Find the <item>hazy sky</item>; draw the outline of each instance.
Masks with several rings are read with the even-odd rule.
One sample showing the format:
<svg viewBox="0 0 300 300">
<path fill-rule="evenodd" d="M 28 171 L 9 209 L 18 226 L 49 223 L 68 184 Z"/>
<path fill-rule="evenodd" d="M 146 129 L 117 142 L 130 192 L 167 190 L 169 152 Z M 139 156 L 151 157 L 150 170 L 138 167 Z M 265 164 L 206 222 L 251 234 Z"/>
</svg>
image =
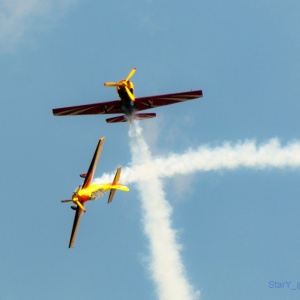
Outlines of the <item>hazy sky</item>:
<svg viewBox="0 0 300 300">
<path fill-rule="evenodd" d="M 176 1 L 135 0 L 107 2 L 56 0 L 0 0 L 1 128 L 1 183 L 2 190 L 0 298 L 5 300 L 26 299 L 167 299 L 162 296 L 164 281 L 177 292 L 176 273 L 181 271 L 189 289 L 201 300 L 262 299 L 282 300 L 299 298 L 299 212 L 300 174 L 298 149 L 300 141 L 299 103 L 300 85 L 300 1 L 278 1 Z M 130 126 L 126 124 L 105 124 L 105 116 L 52 117 L 52 108 L 118 99 L 115 89 L 102 86 L 105 81 L 116 81 L 125 77 L 134 66 L 138 69 L 133 78 L 136 97 L 141 96 L 203 89 L 204 98 L 156 109 L 157 117 L 138 123 L 142 130 L 140 144 L 129 135 Z M 123 180 L 131 189 L 129 193 L 117 192 L 113 203 L 106 205 L 107 195 L 97 201 L 87 204 L 87 212 L 83 215 L 74 249 L 67 249 L 74 215 L 68 204 L 61 204 L 60 200 L 69 198 L 82 180 L 78 174 L 86 172 L 98 141 L 103 135 L 106 139 L 96 173 L 97 178 L 103 178 L 103 173 L 112 174 L 118 165 L 124 166 Z M 164 248 L 152 253 L 152 233 L 147 226 L 164 211 L 171 247 L 169 252 Z M 151 215 L 151 205 L 159 198 L 155 215 Z M 140 179 L 133 179 L 127 170 L 135 170 Z M 167 264 L 172 252 L 177 259 L 171 266 Z M 160 268 L 167 273 L 155 276 Z M 163 231 L 158 243 L 165 241 Z M 172 268 L 178 263 L 182 269 Z"/>
</svg>

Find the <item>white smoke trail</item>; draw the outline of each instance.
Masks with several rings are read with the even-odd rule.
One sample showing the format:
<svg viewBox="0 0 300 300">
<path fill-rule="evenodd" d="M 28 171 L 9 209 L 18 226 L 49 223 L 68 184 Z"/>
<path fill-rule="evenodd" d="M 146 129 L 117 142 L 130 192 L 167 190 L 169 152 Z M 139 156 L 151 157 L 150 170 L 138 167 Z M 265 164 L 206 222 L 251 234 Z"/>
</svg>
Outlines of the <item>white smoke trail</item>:
<svg viewBox="0 0 300 300">
<path fill-rule="evenodd" d="M 240 142 L 234 145 L 227 142 L 221 146 L 214 148 L 207 146 L 202 146 L 196 149 L 188 149 L 184 154 L 178 154 L 172 153 L 167 156 L 153 157 L 151 161 L 146 161 L 142 164 L 125 167 L 122 172 L 122 182 L 128 184 L 137 182 L 145 170 L 154 170 L 159 178 L 170 177 L 180 174 L 190 174 L 196 172 L 200 172 L 215 171 L 225 169 L 233 170 L 239 168 L 261 169 L 272 168 L 300 168 L 300 141 L 294 141 L 287 144 L 285 146 L 281 144 L 278 138 L 274 138 L 261 145 L 257 145 L 256 141 L 250 141 Z M 100 181 L 108 181 L 114 176 L 111 174 L 104 174 Z"/>
<path fill-rule="evenodd" d="M 300 168 L 300 141 L 294 141 L 282 146 L 278 138 L 274 138 L 261 145 L 254 141 L 246 141 L 233 144 L 227 142 L 218 147 L 202 146 L 196 149 L 189 149 L 182 154 L 172 153 L 166 156 L 152 157 L 146 144 L 139 132 L 137 136 L 132 138 L 132 143 L 131 147 L 133 160 L 130 166 L 123 168 L 121 181 L 126 184 L 137 183 L 142 198 L 144 217 L 145 232 L 149 236 L 152 262 L 151 269 L 154 281 L 157 283 L 160 299 L 190 299 L 197 298 L 199 293 L 195 292 L 186 280 L 184 268 L 180 259 L 180 247 L 176 242 L 176 233 L 172 230 L 170 219 L 173 210 L 165 199 L 161 178 L 170 177 L 180 174 L 190 174 L 196 172 L 204 172 L 222 170 L 234 170 L 238 168 L 248 168 L 258 170 L 274 168 L 282 169 L 287 168 L 293 169 Z M 105 174 L 96 180 L 101 183 L 111 181 L 113 174 Z"/>
<path fill-rule="evenodd" d="M 184 266 L 181 260 L 180 253 L 181 248 L 176 239 L 176 232 L 172 228 L 171 219 L 172 209 L 169 203 L 166 201 L 161 180 L 157 175 L 155 168 L 143 168 L 143 173 L 140 173 L 139 180 L 137 180 L 137 187 L 141 196 L 143 215 L 143 221 L 145 233 L 149 240 L 150 247 L 150 269 L 152 277 L 156 285 L 159 299 L 164 300 L 181 300 L 198 299 L 200 293 L 193 288 L 189 283 L 186 276 Z M 141 128 L 137 125 L 133 125 L 130 130 L 131 141 L 132 163 L 136 168 L 146 165 L 151 165 L 153 159 L 149 150 L 141 134 Z"/>
</svg>

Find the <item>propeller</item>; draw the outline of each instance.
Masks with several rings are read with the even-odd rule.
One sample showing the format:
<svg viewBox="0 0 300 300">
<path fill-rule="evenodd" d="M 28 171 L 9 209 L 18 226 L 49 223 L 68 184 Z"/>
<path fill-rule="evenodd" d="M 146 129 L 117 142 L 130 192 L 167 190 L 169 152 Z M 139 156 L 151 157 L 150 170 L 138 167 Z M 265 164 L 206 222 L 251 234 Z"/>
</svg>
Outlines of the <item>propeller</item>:
<svg viewBox="0 0 300 300">
<path fill-rule="evenodd" d="M 81 210 L 85 212 L 85 208 L 84 207 L 79 200 L 78 197 L 74 197 L 72 200 L 74 204 L 76 204 Z"/>
<path fill-rule="evenodd" d="M 78 206 L 81 210 L 85 212 L 85 209 L 81 202 L 80 202 L 78 197 L 78 193 L 81 188 L 81 186 L 79 186 L 74 194 L 73 193 L 72 199 L 62 200 L 61 202 L 63 203 L 72 202 Z"/>
<path fill-rule="evenodd" d="M 104 86 L 116 87 L 120 87 L 125 88 L 126 91 L 128 95 L 131 100 L 131 101 L 135 101 L 135 97 L 134 96 L 130 90 L 128 86 L 128 83 L 129 81 L 136 71 L 136 68 L 133 68 L 129 73 L 125 80 L 122 80 L 116 83 L 117 82 L 106 82 L 105 81 Z"/>
<path fill-rule="evenodd" d="M 129 79 L 133 76 L 136 71 L 136 68 L 133 68 L 128 75 L 125 81 L 127 81 L 125 82 L 129 81 Z"/>
</svg>

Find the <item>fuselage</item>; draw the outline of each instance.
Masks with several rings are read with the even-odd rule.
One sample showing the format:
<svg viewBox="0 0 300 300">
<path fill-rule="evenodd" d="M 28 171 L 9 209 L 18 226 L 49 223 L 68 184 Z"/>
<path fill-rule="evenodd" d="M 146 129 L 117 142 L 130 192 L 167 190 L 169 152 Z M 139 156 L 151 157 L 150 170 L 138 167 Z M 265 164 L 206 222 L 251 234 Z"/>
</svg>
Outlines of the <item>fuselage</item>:
<svg viewBox="0 0 300 300">
<path fill-rule="evenodd" d="M 135 109 L 134 103 L 130 98 L 127 92 L 125 87 L 121 86 L 118 86 L 116 89 L 120 99 L 121 103 L 121 109 L 124 114 L 130 119 L 134 116 L 136 110 Z M 127 82 L 127 87 L 130 91 L 133 95 L 134 93 L 134 86 L 132 82 L 130 81 Z"/>
<path fill-rule="evenodd" d="M 73 194 L 72 198 L 76 198 L 77 197 L 80 202 L 83 203 L 90 200 L 94 200 L 97 198 L 101 197 L 109 188 L 108 189 L 109 184 L 100 184 L 102 185 L 96 184 L 92 184 L 88 187 L 83 189 L 81 189 L 76 193 Z"/>
<path fill-rule="evenodd" d="M 109 183 L 107 184 L 92 184 L 87 187 L 88 188 L 81 189 L 73 194 L 72 199 L 77 199 L 82 203 L 84 203 L 88 201 L 94 200 L 101 197 L 108 191 L 112 189 L 116 189 L 126 191 L 130 190 L 125 186 L 121 184 L 115 184 L 113 185 Z"/>
</svg>

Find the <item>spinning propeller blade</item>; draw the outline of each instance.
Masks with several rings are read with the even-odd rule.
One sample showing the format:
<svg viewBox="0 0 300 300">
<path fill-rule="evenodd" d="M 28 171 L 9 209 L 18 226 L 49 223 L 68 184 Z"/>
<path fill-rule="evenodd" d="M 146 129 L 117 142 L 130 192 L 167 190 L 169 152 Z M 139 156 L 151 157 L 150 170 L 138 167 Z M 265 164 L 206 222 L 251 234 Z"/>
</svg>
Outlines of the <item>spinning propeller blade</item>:
<svg viewBox="0 0 300 300">
<path fill-rule="evenodd" d="M 75 201 L 77 200 L 72 201 L 77 205 L 78 205 L 81 210 L 85 212 L 85 208 L 84 207 L 79 200 Z"/>
<path fill-rule="evenodd" d="M 105 81 L 104 86 L 107 86 L 116 87 L 121 85 L 119 83 L 111 82 L 106 82 Z"/>
<path fill-rule="evenodd" d="M 80 185 L 74 193 L 72 197 L 72 199 L 61 200 L 61 203 L 73 202 L 75 204 L 83 211 L 85 212 L 85 209 L 81 202 L 79 201 L 78 197 L 78 193 L 81 188 L 81 187 Z"/>
<path fill-rule="evenodd" d="M 131 101 L 135 101 L 135 97 L 134 96 L 131 92 L 127 86 L 125 86 L 125 88 L 129 97 L 130 97 Z"/>
<path fill-rule="evenodd" d="M 78 196 L 78 192 L 79 192 L 81 188 L 80 184 L 77 189 L 72 198 L 73 203 L 77 205 L 81 210 L 85 212 L 85 209 L 81 202 L 79 201 Z"/>
<path fill-rule="evenodd" d="M 127 81 L 125 82 L 129 81 L 129 79 L 133 76 L 136 71 L 136 68 L 133 68 L 128 75 L 125 81 Z"/>
</svg>

